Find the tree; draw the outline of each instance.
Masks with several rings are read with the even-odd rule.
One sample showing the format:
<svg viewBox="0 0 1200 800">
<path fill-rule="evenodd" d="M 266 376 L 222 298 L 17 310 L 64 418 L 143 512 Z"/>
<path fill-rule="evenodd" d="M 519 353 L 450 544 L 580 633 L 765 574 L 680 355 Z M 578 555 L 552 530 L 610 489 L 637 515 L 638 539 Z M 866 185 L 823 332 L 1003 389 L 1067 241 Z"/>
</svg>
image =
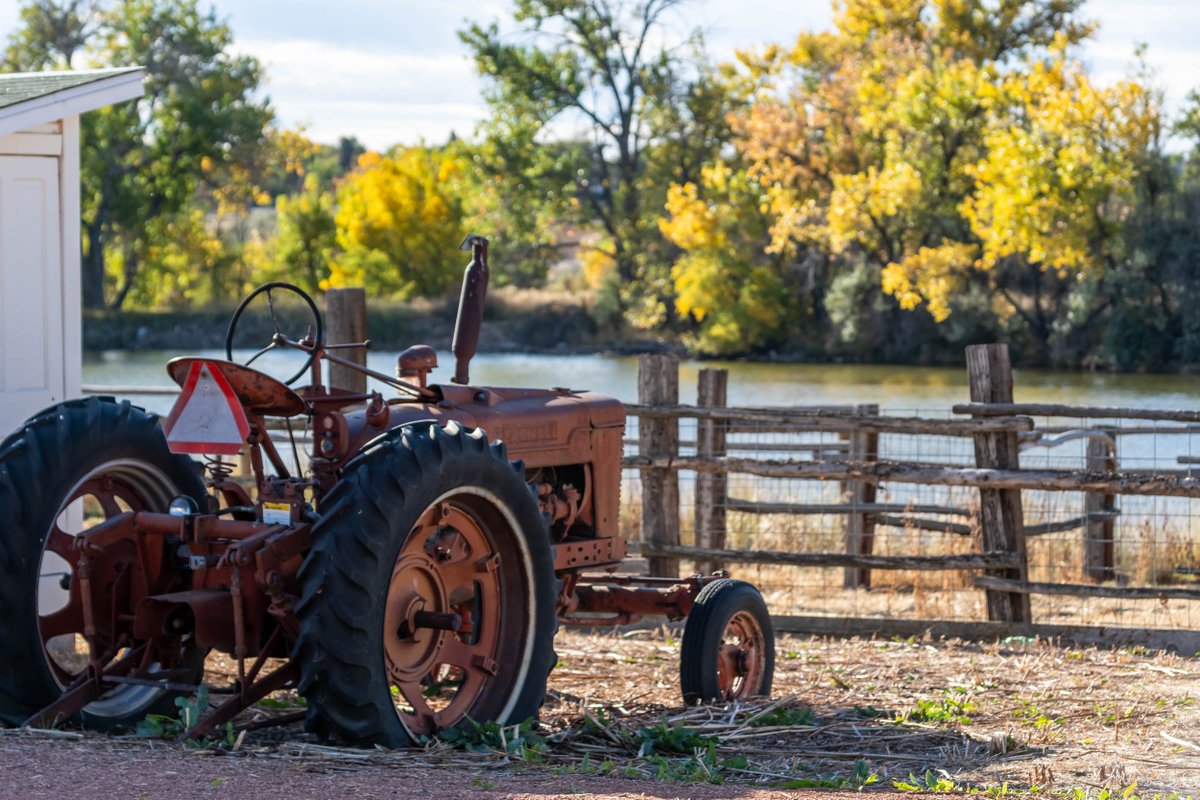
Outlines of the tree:
<svg viewBox="0 0 1200 800">
<path fill-rule="evenodd" d="M 332 263 L 329 286 L 360 285 L 374 292 L 402 299 L 439 296 L 453 289 L 461 272 L 462 260 L 456 248 L 465 236 L 461 178 L 464 165 L 453 155 L 427 147 L 412 147 L 386 158 L 371 152 L 359 158 L 359 169 L 348 177 L 337 193 L 336 239 L 343 252 Z"/>
<path fill-rule="evenodd" d="M 277 212 L 276 257 L 278 266 L 288 279 L 300 284 L 310 292 L 316 292 L 329 283 L 330 263 L 334 255 L 336 244 L 335 199 L 332 193 L 322 188 L 317 177 L 311 174 L 306 177 L 303 192 L 292 196 L 279 196 L 276 205 Z"/>
<path fill-rule="evenodd" d="M 733 354 L 784 344 L 789 338 L 789 323 L 799 317 L 797 286 L 782 262 L 786 260 L 779 252 L 766 252 L 759 246 L 769 235 L 769 220 L 760 208 L 762 189 L 745 174 L 719 164 L 703 168 L 697 182 L 672 186 L 665 206 L 669 217 L 659 221 L 664 234 L 685 253 L 672 268 L 678 312 L 696 319 L 698 329 L 689 342 L 695 350 L 712 355 Z"/>
<path fill-rule="evenodd" d="M 1093 27 L 1077 18 L 1080 0 L 849 0 L 836 6 L 834 31 L 801 34 L 792 48 L 770 47 L 744 58 L 740 70 L 753 85 L 753 103 L 733 119 L 738 154 L 726 163 L 758 188 L 771 233 L 765 252 L 788 256 L 774 265 L 781 280 L 798 265 L 810 265 L 814 322 L 840 332 L 862 350 L 892 348 L 905 332 L 961 343 L 1006 327 L 1026 338 L 1040 357 L 1094 335 L 1093 328 L 1114 302 L 1115 283 L 1103 281 L 1129 261 L 1129 211 L 1138 205 L 1160 125 L 1160 104 L 1141 77 L 1106 88 L 1095 86 L 1073 53 Z M 723 258 L 730 265 L 752 263 L 753 252 Z M 702 181 L 695 196 L 715 195 Z M 677 204 L 670 214 L 691 213 Z"/>
<path fill-rule="evenodd" d="M 556 193 L 571 216 L 563 221 L 596 222 L 603 233 L 601 249 L 615 267 L 609 286 L 620 290 L 620 305 L 636 323 L 646 326 L 662 325 L 674 314 L 670 266 L 677 251 L 663 239 L 656 222 L 665 201 L 668 174 L 682 182 L 696 177 L 700 165 L 717 154 L 724 136 L 724 94 L 705 90 L 712 78 L 698 58 L 686 64 L 678 47 L 701 44 L 697 35 L 685 42 L 673 41 L 668 19 L 681 0 L 644 0 L 635 4 L 610 0 L 517 0 L 513 16 L 524 32 L 513 38 L 502 35 L 497 23 L 472 25 L 460 33 L 487 82 L 485 97 L 492 112 L 484 131 L 496 142 L 530 142 L 551 138 L 552 132 L 582 123 L 585 132 L 576 138 L 583 146 L 565 150 L 571 159 L 564 186 L 562 162 L 526 164 L 517 191 L 531 191 L 543 197 Z M 672 165 L 683 152 L 677 145 L 686 142 L 689 157 L 678 169 Z"/>
<path fill-rule="evenodd" d="M 222 186 L 245 179 L 244 165 L 253 161 L 272 116 L 268 103 L 256 97 L 262 69 L 254 58 L 231 54 L 232 33 L 213 11 L 200 12 L 196 0 L 118 0 L 90 3 L 73 0 L 38 0 L 22 9 L 23 26 L 11 37 L 5 60 L 10 67 L 31 70 L 85 66 L 146 65 L 145 96 L 139 101 L 117 105 L 84 116 L 82 138 L 83 296 L 86 307 L 121 306 L 139 281 L 154 231 L 169 230 L 171 218 L 188 210 L 200 186 Z"/>
</svg>

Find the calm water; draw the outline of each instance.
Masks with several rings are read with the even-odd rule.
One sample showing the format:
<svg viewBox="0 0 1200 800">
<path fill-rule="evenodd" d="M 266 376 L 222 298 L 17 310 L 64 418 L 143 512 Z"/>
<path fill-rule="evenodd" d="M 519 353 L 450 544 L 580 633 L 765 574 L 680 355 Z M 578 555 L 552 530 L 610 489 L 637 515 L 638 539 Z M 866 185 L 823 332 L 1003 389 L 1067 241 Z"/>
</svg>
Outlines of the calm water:
<svg viewBox="0 0 1200 800">
<path fill-rule="evenodd" d="M 681 403 L 695 403 L 698 370 L 705 367 L 723 367 L 729 370 L 729 405 L 792 405 L 878 403 L 885 412 L 913 411 L 947 412 L 953 404 L 968 401 L 965 369 L 894 366 L 792 364 L 686 361 L 681 365 L 680 384 Z M 1076 373 L 1018 370 L 1015 375 L 1015 399 L 1019 401 L 1175 409 L 1200 409 L 1200 376 Z M 472 381 L 483 385 L 545 387 L 562 385 L 605 392 L 627 402 L 636 402 L 636 358 L 584 355 L 482 354 L 472 361 Z M 184 353 L 159 351 L 111 351 L 85 355 L 83 378 L 85 384 L 169 386 L 163 366 L 168 359 Z M 369 367 L 393 375 L 397 352 L 370 353 Z M 431 382 L 448 382 L 453 370 L 453 357 L 442 352 Z M 170 398 L 145 398 L 149 407 L 162 412 L 169 408 Z M 284 364 L 270 364 L 267 371 L 280 375 L 296 371 Z M 216 351 L 198 351 L 188 355 L 224 356 Z"/>
</svg>

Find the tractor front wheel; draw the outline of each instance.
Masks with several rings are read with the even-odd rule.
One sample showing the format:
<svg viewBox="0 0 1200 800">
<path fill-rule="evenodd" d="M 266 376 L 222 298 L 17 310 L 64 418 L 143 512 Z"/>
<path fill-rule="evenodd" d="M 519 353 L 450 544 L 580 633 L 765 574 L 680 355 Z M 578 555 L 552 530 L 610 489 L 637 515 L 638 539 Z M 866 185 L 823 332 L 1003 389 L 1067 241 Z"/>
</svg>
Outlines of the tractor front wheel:
<svg viewBox="0 0 1200 800">
<path fill-rule="evenodd" d="M 308 726 L 321 737 L 400 748 L 468 721 L 519 722 L 538 713 L 554 658 L 556 584 L 547 530 L 520 467 L 507 461 L 503 445 L 489 444 L 483 432 L 425 423 L 400 429 L 346 467 L 341 481 L 322 502 L 313 547 L 301 572 L 302 598 L 296 609 L 300 627 L 294 656 L 301 669 L 300 689 L 308 701 Z"/>
</svg>

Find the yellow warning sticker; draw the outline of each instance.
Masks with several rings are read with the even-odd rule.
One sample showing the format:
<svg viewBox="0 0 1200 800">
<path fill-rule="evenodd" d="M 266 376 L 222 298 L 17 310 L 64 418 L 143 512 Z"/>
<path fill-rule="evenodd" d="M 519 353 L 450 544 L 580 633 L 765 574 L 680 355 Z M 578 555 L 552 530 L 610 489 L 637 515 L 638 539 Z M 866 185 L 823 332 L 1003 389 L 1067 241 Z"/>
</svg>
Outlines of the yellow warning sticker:
<svg viewBox="0 0 1200 800">
<path fill-rule="evenodd" d="M 286 525 L 291 523 L 291 508 L 290 504 L 284 503 L 263 502 L 263 522 L 267 524 L 279 524 Z"/>
</svg>

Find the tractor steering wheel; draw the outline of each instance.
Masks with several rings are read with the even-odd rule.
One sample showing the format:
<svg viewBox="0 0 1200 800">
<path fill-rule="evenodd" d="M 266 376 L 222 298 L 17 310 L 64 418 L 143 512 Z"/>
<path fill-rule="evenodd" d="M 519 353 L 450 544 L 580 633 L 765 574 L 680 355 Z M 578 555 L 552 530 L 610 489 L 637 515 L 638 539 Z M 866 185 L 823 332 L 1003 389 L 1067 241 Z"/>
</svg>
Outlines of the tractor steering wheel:
<svg viewBox="0 0 1200 800">
<path fill-rule="evenodd" d="M 274 332 L 266 345 L 255 352 L 243 365 L 248 366 L 265 353 L 280 347 L 300 350 L 307 353 L 307 358 L 299 370 L 284 383 L 291 385 L 301 378 L 309 369 L 318 351 L 324 344 L 322 318 L 313 299 L 299 287 L 285 282 L 269 282 L 258 287 L 242 300 L 231 319 L 226 336 L 226 358 L 232 362 L 235 333 L 243 314 L 257 297 L 264 294 Z M 296 294 L 307 307 L 316 326 L 310 324 L 302 337 L 293 340 L 283 331 L 272 294 L 273 289 Z"/>
</svg>

